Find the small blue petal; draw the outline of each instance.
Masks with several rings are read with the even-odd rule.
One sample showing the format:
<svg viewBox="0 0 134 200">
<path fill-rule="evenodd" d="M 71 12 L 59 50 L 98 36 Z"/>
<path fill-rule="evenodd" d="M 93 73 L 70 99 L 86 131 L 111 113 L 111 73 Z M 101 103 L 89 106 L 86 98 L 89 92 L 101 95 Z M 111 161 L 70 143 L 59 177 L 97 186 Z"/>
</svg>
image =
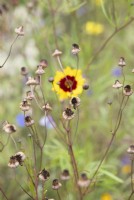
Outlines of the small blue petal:
<svg viewBox="0 0 134 200">
<path fill-rule="evenodd" d="M 19 113 L 16 117 L 16 122 L 18 126 L 22 127 L 26 126 L 25 125 L 24 115 L 20 113 L 20 115 Z"/>
<path fill-rule="evenodd" d="M 112 70 L 112 75 L 116 77 L 120 77 L 122 75 L 122 71 L 120 67 L 114 67 Z"/>
</svg>

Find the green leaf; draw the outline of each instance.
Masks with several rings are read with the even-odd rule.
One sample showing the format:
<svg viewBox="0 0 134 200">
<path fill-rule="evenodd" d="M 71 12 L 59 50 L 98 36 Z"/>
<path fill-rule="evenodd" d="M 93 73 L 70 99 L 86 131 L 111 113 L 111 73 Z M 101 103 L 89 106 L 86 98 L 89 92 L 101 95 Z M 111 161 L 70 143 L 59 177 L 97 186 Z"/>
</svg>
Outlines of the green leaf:
<svg viewBox="0 0 134 200">
<path fill-rule="evenodd" d="M 120 178 L 116 176 L 112 173 L 106 170 L 102 169 L 100 171 L 107 176 L 116 181 L 120 183 L 121 183 L 125 182 Z"/>
</svg>

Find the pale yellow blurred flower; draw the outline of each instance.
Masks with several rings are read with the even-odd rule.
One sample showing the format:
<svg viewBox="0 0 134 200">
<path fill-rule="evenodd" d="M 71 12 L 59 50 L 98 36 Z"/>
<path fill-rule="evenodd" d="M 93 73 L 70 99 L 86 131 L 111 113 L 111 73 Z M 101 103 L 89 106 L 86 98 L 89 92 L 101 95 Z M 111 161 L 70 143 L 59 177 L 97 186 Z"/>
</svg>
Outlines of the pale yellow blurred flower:
<svg viewBox="0 0 134 200">
<path fill-rule="evenodd" d="M 88 21 L 85 25 L 85 31 L 87 34 L 94 35 L 98 35 L 102 33 L 103 31 L 104 33 L 104 26 L 102 24 L 91 21 Z"/>
<path fill-rule="evenodd" d="M 95 0 L 95 4 L 96 6 L 100 6 L 102 1 L 104 0 Z"/>
<path fill-rule="evenodd" d="M 113 200 L 112 196 L 108 193 L 105 193 L 101 196 L 101 200 Z"/>
<path fill-rule="evenodd" d="M 125 174 L 129 174 L 131 171 L 131 166 L 128 164 L 127 164 L 123 166 L 122 169 L 122 173 Z"/>
</svg>

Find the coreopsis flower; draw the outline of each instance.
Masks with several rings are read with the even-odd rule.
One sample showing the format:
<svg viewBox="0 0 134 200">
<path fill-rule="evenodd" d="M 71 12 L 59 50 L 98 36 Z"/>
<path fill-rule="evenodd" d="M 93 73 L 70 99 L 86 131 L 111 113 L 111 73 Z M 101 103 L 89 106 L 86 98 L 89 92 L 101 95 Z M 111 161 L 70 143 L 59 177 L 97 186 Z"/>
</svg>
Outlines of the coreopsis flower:
<svg viewBox="0 0 134 200">
<path fill-rule="evenodd" d="M 57 71 L 55 77 L 54 76 L 53 86 L 52 90 L 56 92 L 60 99 L 61 100 L 63 100 L 69 97 L 73 96 L 77 96 L 82 93 L 83 89 L 83 85 L 85 81 L 85 80 L 82 76 L 81 70 L 72 69 L 69 67 L 68 67 L 64 69 L 62 73 L 62 71 Z"/>
<path fill-rule="evenodd" d="M 78 97 L 72 97 L 70 101 L 70 103 L 73 107 L 75 110 L 80 104 L 80 98 Z"/>
<path fill-rule="evenodd" d="M 85 32 L 90 35 L 98 35 L 104 32 L 104 26 L 102 24 L 91 21 L 88 21 L 85 25 Z"/>
<path fill-rule="evenodd" d="M 73 55 L 77 55 L 80 51 L 79 45 L 77 44 L 72 44 L 72 48 L 73 47 L 71 51 Z"/>
<path fill-rule="evenodd" d="M 20 36 L 24 36 L 24 33 L 23 26 L 19 26 L 21 27 L 15 28 L 15 33 L 16 33 Z"/>
<path fill-rule="evenodd" d="M 82 173 L 79 180 L 78 181 L 78 185 L 81 187 L 88 187 L 88 186 L 90 182 L 90 181 L 85 173 Z"/>
<path fill-rule="evenodd" d="M 60 178 L 62 179 L 60 180 L 66 181 L 70 179 L 70 175 L 68 170 L 66 169 L 65 168 L 61 174 Z"/>
<path fill-rule="evenodd" d="M 74 116 L 75 115 L 73 111 L 69 108 L 67 108 L 63 111 L 63 115 L 62 113 L 64 119 L 67 120 L 71 120 Z"/>
<path fill-rule="evenodd" d="M 6 120 L 3 124 L 3 130 L 7 133 L 11 133 L 16 132 L 16 126 L 7 122 Z"/>
<path fill-rule="evenodd" d="M 43 169 L 43 170 L 39 172 L 38 176 L 40 180 L 45 181 L 49 179 L 50 175 L 50 174 L 47 170 Z"/>
<path fill-rule="evenodd" d="M 132 90 L 130 85 L 126 85 L 124 88 L 123 92 L 125 96 L 129 96 L 133 94 L 133 90 Z"/>
<path fill-rule="evenodd" d="M 103 195 L 102 193 L 101 200 L 113 200 L 112 196 L 108 193 L 104 193 Z"/>
<path fill-rule="evenodd" d="M 54 179 L 52 183 L 52 189 L 57 190 L 63 185 L 59 182 L 59 180 L 58 179 Z"/>
<path fill-rule="evenodd" d="M 122 67 L 126 66 L 126 63 L 124 57 L 120 57 L 119 61 L 118 66 Z"/>
<path fill-rule="evenodd" d="M 123 84 L 120 83 L 119 80 L 116 80 L 112 87 L 118 89 L 124 86 L 123 85 Z"/>
<path fill-rule="evenodd" d="M 34 124 L 34 120 L 30 117 L 32 116 L 26 116 L 25 119 L 25 125 L 28 127 L 33 125 Z"/>
</svg>

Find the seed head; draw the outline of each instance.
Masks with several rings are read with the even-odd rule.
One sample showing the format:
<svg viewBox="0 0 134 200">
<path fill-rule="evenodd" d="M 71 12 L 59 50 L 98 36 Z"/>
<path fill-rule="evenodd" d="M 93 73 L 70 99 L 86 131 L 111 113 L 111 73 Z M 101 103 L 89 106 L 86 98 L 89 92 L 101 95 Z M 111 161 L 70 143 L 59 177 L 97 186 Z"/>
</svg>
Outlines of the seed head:
<svg viewBox="0 0 134 200">
<path fill-rule="evenodd" d="M 73 45 L 72 43 L 72 51 L 71 51 L 73 55 L 77 55 L 80 51 L 79 45 L 74 43 Z"/>
<path fill-rule="evenodd" d="M 56 49 L 52 55 L 54 57 L 55 57 L 59 56 L 63 53 L 57 49 Z"/>
<path fill-rule="evenodd" d="M 116 80 L 112 87 L 118 89 L 122 87 L 123 85 L 118 81 L 120 80 Z"/>
<path fill-rule="evenodd" d="M 21 27 L 15 28 L 15 33 L 17 33 L 19 37 L 20 36 L 24 36 L 24 33 L 23 26 L 19 26 Z"/>
<path fill-rule="evenodd" d="M 119 61 L 118 66 L 122 67 L 126 66 L 126 63 L 124 57 L 120 57 Z"/>
<path fill-rule="evenodd" d="M 59 182 L 59 180 L 58 179 L 54 179 L 52 183 L 52 189 L 57 190 L 63 185 Z"/>
<path fill-rule="evenodd" d="M 133 94 L 133 90 L 132 90 L 130 85 L 126 85 L 124 88 L 123 92 L 125 96 L 129 96 Z"/>
<path fill-rule="evenodd" d="M 63 118 L 66 120 L 70 120 L 74 117 L 74 113 L 70 108 L 66 108 L 63 112 Z"/>
<path fill-rule="evenodd" d="M 43 170 L 39 172 L 38 176 L 40 180 L 45 181 L 49 179 L 50 175 L 48 171 L 44 169 Z"/>
</svg>

